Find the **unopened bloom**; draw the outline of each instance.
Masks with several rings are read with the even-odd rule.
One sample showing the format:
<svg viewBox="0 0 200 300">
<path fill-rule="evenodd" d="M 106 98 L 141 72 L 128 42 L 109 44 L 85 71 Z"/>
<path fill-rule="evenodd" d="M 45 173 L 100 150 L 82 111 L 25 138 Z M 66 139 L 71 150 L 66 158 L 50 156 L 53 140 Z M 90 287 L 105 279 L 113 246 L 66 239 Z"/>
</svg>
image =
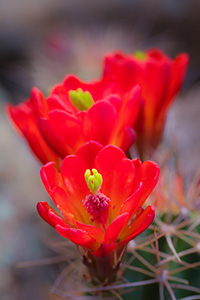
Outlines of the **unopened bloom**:
<svg viewBox="0 0 200 300">
<path fill-rule="evenodd" d="M 165 53 L 158 49 L 153 49 L 142 52 L 140 50 L 132 55 L 118 52 L 107 56 L 105 58 L 104 76 L 108 78 L 113 82 L 117 82 L 116 86 L 120 95 L 128 92 L 135 84 L 139 84 L 141 88 L 143 101 L 143 108 L 134 127 L 137 133 L 137 143 L 139 151 L 142 157 L 146 154 L 148 155 L 151 150 L 157 147 L 160 141 L 164 127 L 166 115 L 168 108 L 175 96 L 179 91 L 184 79 L 188 63 L 188 55 L 184 53 L 179 54 L 175 59 L 169 58 Z"/>
<path fill-rule="evenodd" d="M 61 214 L 59 214 L 46 202 L 42 202 L 38 203 L 37 208 L 40 215 L 43 219 L 56 229 L 59 234 L 81 247 L 84 257 L 85 262 L 96 276 L 102 280 L 107 276 L 111 276 L 107 273 L 114 271 L 120 256 L 126 247 L 127 243 L 145 230 L 152 222 L 154 218 L 155 212 L 153 207 L 147 206 L 144 210 L 142 206 L 157 183 L 159 172 L 159 168 L 156 163 L 149 161 L 142 163 L 137 159 L 129 160 L 123 151 L 116 146 L 110 145 L 104 147 L 100 144 L 94 141 L 90 141 L 81 147 L 78 151 L 76 155 L 69 155 L 63 160 L 60 173 L 54 166 L 53 162 L 47 163 L 41 170 L 41 178 L 46 189 Z M 103 261 L 111 267 L 104 268 L 105 273 L 96 266 Z"/>
<path fill-rule="evenodd" d="M 39 160 L 44 164 L 50 161 L 56 161 L 57 167 L 61 160 L 67 155 L 76 153 L 80 146 L 90 140 L 95 140 L 99 142 L 103 145 L 112 144 L 118 146 L 126 152 L 135 140 L 135 133 L 132 127 L 137 117 L 141 101 L 139 85 L 135 87 L 125 96 L 121 96 L 113 92 L 114 88 L 111 82 L 105 79 L 89 83 L 85 83 L 73 76 L 68 76 L 63 83 L 58 85 L 53 88 L 48 98 L 45 98 L 41 92 L 36 88 L 32 88 L 30 99 L 16 106 L 8 105 L 8 113 L 13 122 L 29 143 L 30 147 Z"/>
</svg>

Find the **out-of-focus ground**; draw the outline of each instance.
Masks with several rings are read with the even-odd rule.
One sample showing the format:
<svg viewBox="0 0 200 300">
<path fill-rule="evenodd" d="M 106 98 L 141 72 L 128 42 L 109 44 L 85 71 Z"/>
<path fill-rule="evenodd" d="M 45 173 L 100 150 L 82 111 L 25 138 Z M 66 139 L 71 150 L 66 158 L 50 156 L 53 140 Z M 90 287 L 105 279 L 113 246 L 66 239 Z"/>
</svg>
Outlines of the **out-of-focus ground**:
<svg viewBox="0 0 200 300">
<path fill-rule="evenodd" d="M 172 56 L 184 51 L 189 53 L 191 60 L 184 87 L 176 102 L 172 106 L 169 112 L 166 128 L 165 145 L 169 148 L 175 142 L 179 151 L 183 169 L 187 169 L 190 178 L 196 172 L 200 165 L 200 25 L 200 20 L 199 16 L 200 4 L 199 0 L 164 0 L 122 1 L 112 0 L 92 1 L 86 0 L 54 1 L 40 0 L 28 2 L 24 0 L 0 0 L 0 151 L 0 296 L 0 300 L 41 300 L 54 298 L 48 292 L 50 287 L 57 277 L 60 271 L 61 265 L 18 268 L 18 262 L 37 260 L 56 255 L 54 250 L 49 245 L 48 241 L 50 237 L 54 240 L 59 238 L 50 227 L 41 220 L 37 214 L 35 207 L 37 202 L 46 200 L 47 196 L 40 181 L 39 174 L 40 165 L 31 154 L 24 141 L 17 136 L 7 119 L 4 109 L 6 102 L 18 103 L 29 96 L 31 87 L 35 85 L 46 93 L 51 86 L 61 81 L 66 74 L 73 73 L 85 80 L 99 77 L 101 73 L 103 56 L 107 53 L 117 49 L 129 52 L 150 47 L 160 47 Z"/>
</svg>

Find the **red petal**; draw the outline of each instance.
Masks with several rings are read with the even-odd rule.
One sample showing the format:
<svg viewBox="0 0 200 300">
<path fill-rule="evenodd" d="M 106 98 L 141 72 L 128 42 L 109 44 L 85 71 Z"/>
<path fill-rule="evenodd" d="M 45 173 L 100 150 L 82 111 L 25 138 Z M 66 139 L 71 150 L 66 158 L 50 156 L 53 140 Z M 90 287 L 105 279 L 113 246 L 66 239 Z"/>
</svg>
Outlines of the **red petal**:
<svg viewBox="0 0 200 300">
<path fill-rule="evenodd" d="M 144 163 L 140 164 L 136 170 L 134 183 L 133 190 L 133 191 L 137 189 L 140 184 L 141 181 L 144 185 L 146 192 L 145 194 L 147 195 L 146 198 L 147 198 L 155 186 L 158 180 L 158 175 L 159 177 L 160 170 L 159 166 L 155 163 L 151 161 L 145 161 Z M 133 162 L 135 165 L 139 163 L 140 162 L 133 161 Z"/>
<path fill-rule="evenodd" d="M 128 221 L 129 217 L 129 213 L 126 213 L 119 215 L 108 227 L 105 233 L 104 242 L 106 244 L 111 245 L 109 244 L 113 242 L 115 243 L 117 239 L 118 236 L 125 225 Z"/>
<path fill-rule="evenodd" d="M 90 141 L 84 144 L 84 145 L 80 147 L 77 153 L 78 156 L 83 159 L 83 160 L 86 164 L 87 168 L 90 169 L 94 168 L 94 162 L 96 157 L 99 152 L 103 147 L 100 143 L 94 141 Z"/>
<path fill-rule="evenodd" d="M 42 93 L 36 87 L 31 90 L 31 102 L 32 102 L 36 113 L 38 117 L 43 117 L 47 116 L 48 112 L 48 107 L 47 102 Z"/>
<path fill-rule="evenodd" d="M 143 67 L 139 60 L 134 60 L 133 56 L 120 52 L 116 52 L 115 54 L 109 55 L 105 57 L 105 61 L 104 76 L 112 78 L 111 79 L 111 81 L 117 82 L 117 83 L 116 87 L 118 92 L 122 93 L 122 94 L 130 90 L 133 86 L 134 85 L 138 83 L 138 79 L 143 69 Z"/>
<path fill-rule="evenodd" d="M 79 88 L 82 83 L 83 82 L 79 80 L 76 76 L 72 75 L 68 75 L 64 80 L 63 84 L 65 88 L 69 91 L 70 90 L 75 90 Z"/>
<path fill-rule="evenodd" d="M 47 98 L 48 108 L 49 106 L 49 111 L 58 110 L 64 111 L 71 112 L 66 104 L 58 95 L 54 94 L 52 95 L 51 95 Z"/>
<path fill-rule="evenodd" d="M 77 77 L 70 75 L 66 77 L 63 84 L 68 91 L 71 90 L 76 90 L 79 88 L 80 88 L 84 91 L 89 91 L 91 94 L 94 100 L 94 101 L 102 99 L 105 95 L 109 87 L 107 80 L 104 78 L 98 81 L 94 81 L 86 83 L 80 80 Z"/>
<path fill-rule="evenodd" d="M 117 141 L 114 143 L 117 145 L 125 152 L 127 152 L 132 145 L 133 145 L 136 140 L 136 134 L 135 130 L 131 127 L 126 127 L 121 130 L 119 135 L 117 137 Z"/>
<path fill-rule="evenodd" d="M 143 204 L 152 191 L 156 184 L 158 180 L 159 172 L 159 168 L 157 164 L 149 161 L 146 161 L 137 168 L 134 183 L 133 193 L 124 203 L 121 210 L 121 213 L 126 212 L 130 212 L 131 217 L 134 217 L 133 216 Z M 137 188 L 136 192 L 135 188 Z"/>
<path fill-rule="evenodd" d="M 74 114 L 78 111 L 75 107 L 71 102 L 69 99 L 68 91 L 63 85 L 59 84 L 55 86 L 54 87 L 52 90 L 51 95 L 54 96 L 52 97 L 57 96 L 64 105 L 65 106 L 65 110 L 71 112 L 73 114 Z M 55 109 L 59 109 L 59 107 L 55 107 Z"/>
<path fill-rule="evenodd" d="M 55 167 L 55 164 L 52 162 L 50 162 L 41 168 L 40 175 L 45 188 L 49 195 L 51 196 L 53 191 L 55 187 L 60 186 L 60 187 L 64 187 L 64 186 L 61 175 L 57 170 Z"/>
<path fill-rule="evenodd" d="M 113 180 L 113 176 L 116 176 L 115 169 L 118 164 L 121 160 L 126 158 L 126 156 L 124 152 L 120 149 L 112 145 L 108 145 L 101 150 L 97 156 L 95 160 L 95 164 L 94 166 L 102 176 L 103 178 L 102 191 L 106 196 L 111 197 L 112 190 L 111 188 Z"/>
<path fill-rule="evenodd" d="M 57 224 L 55 228 L 59 234 L 68 239 L 74 243 L 78 245 L 89 249 L 92 251 L 94 251 L 96 244 L 96 240 L 93 238 L 86 232 L 82 230 L 73 228 L 65 228 Z"/>
<path fill-rule="evenodd" d="M 76 222 L 78 228 L 82 230 L 87 232 L 89 235 L 93 237 L 98 241 L 102 240 L 104 235 L 104 231 L 97 227 L 92 225 L 89 225 L 78 222 Z"/>
<path fill-rule="evenodd" d="M 37 205 L 37 209 L 40 216 L 49 224 L 53 227 L 55 227 L 58 221 L 59 224 L 61 224 L 61 222 L 64 226 L 64 223 L 62 219 L 56 212 L 53 208 L 51 208 L 47 202 L 39 202 Z"/>
<path fill-rule="evenodd" d="M 82 160 L 75 156 L 68 156 L 63 162 L 61 169 L 61 174 L 55 169 L 53 163 L 49 163 L 42 167 L 41 172 L 41 178 L 46 189 L 49 194 L 52 198 L 55 204 L 61 212 L 65 218 L 68 223 L 74 224 L 74 220 L 78 221 L 89 222 L 90 218 L 81 201 L 85 198 L 85 196 L 88 192 L 88 188 L 85 181 L 84 174 L 86 169 L 83 165 L 81 173 L 81 164 L 83 164 Z M 85 193 L 83 192 L 85 187 Z M 64 177 L 65 185 L 63 179 Z M 81 177 L 80 172 L 82 175 Z"/>
<path fill-rule="evenodd" d="M 182 53 L 178 55 L 173 62 L 171 76 L 169 86 L 166 92 L 166 100 L 163 106 L 163 110 L 166 111 L 166 110 L 172 101 L 174 97 L 178 92 L 180 89 L 184 79 L 188 64 L 189 60 L 189 58 L 187 54 L 186 53 Z"/>
<path fill-rule="evenodd" d="M 102 243 L 98 249 L 94 252 L 93 251 L 93 255 L 100 257 L 102 257 L 106 256 L 110 253 L 115 249 L 115 242 L 114 244 L 112 241 L 110 245 Z"/>
<path fill-rule="evenodd" d="M 138 115 L 141 103 L 141 89 L 139 85 L 135 85 L 131 90 L 130 92 L 124 95 L 123 100 L 123 106 L 122 106 L 120 118 L 121 118 L 121 126 L 127 127 L 128 126 L 133 126 Z"/>
<path fill-rule="evenodd" d="M 122 105 L 122 100 L 120 96 L 116 94 L 110 94 L 112 95 L 108 95 L 104 100 L 105 100 L 111 103 L 115 108 L 117 113 L 119 113 L 120 110 Z"/>
<path fill-rule="evenodd" d="M 120 211 L 120 214 L 128 212 L 130 215 L 130 219 L 132 218 L 137 211 L 141 206 L 142 204 L 139 206 L 141 199 L 143 199 L 143 195 L 145 190 L 143 183 L 142 182 L 134 194 L 129 197 L 123 204 Z M 143 201 L 144 202 L 146 199 Z"/>
<path fill-rule="evenodd" d="M 44 164 L 50 161 L 55 161 L 58 168 L 60 164 L 60 157 L 49 147 L 41 134 L 37 119 L 34 110 L 30 100 L 16 106 L 8 105 L 7 110 L 8 114 L 16 127 L 24 136 L 28 143 L 31 149 L 38 159 Z"/>
<path fill-rule="evenodd" d="M 78 156 L 74 155 L 75 156 L 67 156 L 64 160 L 61 167 L 61 174 L 65 185 L 65 189 L 67 197 L 72 205 L 74 205 L 79 213 L 80 217 L 76 220 L 86 223 L 90 222 L 90 218 L 88 213 L 84 207 L 82 201 L 90 192 L 85 180 L 85 176 L 84 175 L 87 168 L 84 161 Z"/>
<path fill-rule="evenodd" d="M 102 145 L 106 145 L 110 143 L 112 136 L 113 131 L 117 121 L 117 114 L 115 109 L 114 106 L 109 103 L 109 102 L 105 100 L 101 100 L 92 105 L 87 112 L 83 126 L 84 134 L 86 140 L 95 140 L 102 144 Z"/>
<path fill-rule="evenodd" d="M 74 225 L 76 221 L 86 222 L 90 222 L 90 218 L 87 212 L 83 206 L 82 201 L 78 201 L 80 200 L 75 198 L 67 196 L 67 191 L 65 191 L 61 188 L 57 187 L 55 187 L 51 196 L 58 209 L 59 209 L 66 220 L 69 224 Z"/>
<path fill-rule="evenodd" d="M 155 210 L 153 207 L 149 206 L 144 210 L 144 211 L 137 216 L 135 218 L 132 222 L 128 230 L 124 232 L 126 233 L 125 234 L 122 238 L 121 236 L 122 242 L 119 243 L 119 245 L 126 243 L 133 239 L 140 234 L 149 227 L 151 223 L 152 223 L 155 216 Z"/>
<path fill-rule="evenodd" d="M 107 189 L 105 192 L 105 187 L 103 184 L 102 188 L 102 192 L 106 194 L 111 200 L 109 216 L 110 221 L 114 219 L 118 214 L 119 216 L 121 206 L 125 200 L 129 197 L 132 190 L 134 179 L 134 177 L 135 171 L 132 163 L 130 159 L 125 158 L 121 160 L 115 165 L 117 166 L 111 170 L 112 180 L 113 181 L 107 182 L 108 178 L 106 177 L 104 181 L 107 187 Z"/>
<path fill-rule="evenodd" d="M 85 163 L 79 156 L 75 155 L 70 155 L 72 156 L 67 156 L 64 160 L 61 166 L 61 173 L 66 189 L 67 194 L 68 196 L 81 202 L 89 192 L 90 192 L 85 180 L 85 176 L 84 175 L 87 168 L 86 164 Z"/>
<path fill-rule="evenodd" d="M 142 163 L 138 158 L 134 159 L 133 158 L 132 162 L 134 166 L 135 170 L 136 173 L 137 171 L 137 170 Z"/>
<path fill-rule="evenodd" d="M 48 212 L 48 216 L 50 220 L 53 220 L 51 221 L 55 223 L 53 224 L 64 226 L 69 227 L 68 223 L 67 225 L 63 218 L 56 213 L 56 211 L 51 208 Z"/>
<path fill-rule="evenodd" d="M 69 154 L 73 154 L 77 152 L 78 148 L 84 143 L 82 132 L 82 127 L 80 122 L 75 116 L 63 111 L 55 110 L 49 113 L 49 119 L 43 118 L 40 119 L 40 125 L 41 131 L 49 145 L 62 157 L 64 157 Z"/>
<path fill-rule="evenodd" d="M 122 150 L 127 151 L 130 147 L 135 141 L 136 137 L 135 132 L 132 128 L 135 122 L 139 112 L 141 99 L 140 98 L 140 88 L 137 84 L 130 92 L 125 95 L 123 95 L 123 100 L 121 104 L 120 109 L 118 107 L 118 119 L 115 130 L 114 130 L 112 138 L 111 143 L 121 148 Z"/>
</svg>

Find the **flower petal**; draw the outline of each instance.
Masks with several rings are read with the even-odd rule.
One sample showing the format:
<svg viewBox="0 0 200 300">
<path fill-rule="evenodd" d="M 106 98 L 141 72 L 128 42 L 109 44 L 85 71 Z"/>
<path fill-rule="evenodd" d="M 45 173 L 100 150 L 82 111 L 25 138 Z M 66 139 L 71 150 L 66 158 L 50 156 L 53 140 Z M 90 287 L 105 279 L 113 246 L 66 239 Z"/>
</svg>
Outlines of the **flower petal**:
<svg viewBox="0 0 200 300">
<path fill-rule="evenodd" d="M 82 201 L 89 192 L 90 192 L 85 180 L 85 176 L 84 175 L 87 168 L 87 166 L 83 160 L 79 156 L 75 155 L 70 155 L 65 158 L 61 166 L 61 173 L 66 190 L 67 195 L 77 201 Z"/>
<path fill-rule="evenodd" d="M 137 211 L 142 205 L 143 203 L 139 206 L 141 199 L 143 199 L 143 195 L 145 191 L 145 188 L 142 182 L 141 181 L 140 185 L 134 194 L 131 195 L 123 204 L 120 211 L 120 214 L 122 214 L 126 212 L 129 212 L 130 216 L 130 220 L 132 218 Z M 143 202 L 146 200 L 145 198 Z"/>
<path fill-rule="evenodd" d="M 50 220 L 52 220 L 56 225 L 60 224 L 59 225 L 67 227 L 69 226 L 61 216 L 57 214 L 55 210 L 51 208 L 48 212 L 48 216 Z"/>
<path fill-rule="evenodd" d="M 47 116 L 49 108 L 48 110 L 48 107 L 47 102 L 43 95 L 41 91 L 35 87 L 31 90 L 31 102 L 32 102 L 36 113 L 38 117 L 43 117 Z"/>
<path fill-rule="evenodd" d="M 113 241 L 115 243 L 117 239 L 118 236 L 125 225 L 128 221 L 129 217 L 129 213 L 124 213 L 120 215 L 108 226 L 108 228 L 106 230 L 104 239 L 103 243 L 110 245 Z"/>
<path fill-rule="evenodd" d="M 31 149 L 38 159 L 44 164 L 50 161 L 55 161 L 57 168 L 60 164 L 60 158 L 49 146 L 44 139 L 42 135 L 38 124 L 38 120 L 35 114 L 34 108 L 30 100 L 26 101 L 26 102 L 22 103 L 17 106 L 9 105 L 7 107 L 7 112 L 16 129 L 24 136 L 28 143 Z"/>
<path fill-rule="evenodd" d="M 73 201 L 76 199 L 72 199 L 68 197 L 66 191 L 59 187 L 55 187 L 51 196 L 55 204 L 65 218 L 68 223 L 72 225 L 74 225 L 77 220 L 84 221 L 88 222 L 89 217 L 83 208 L 83 206 L 81 202 L 80 204 L 78 200 L 77 202 Z M 85 215 L 85 219 L 84 217 Z"/>
<path fill-rule="evenodd" d="M 37 209 L 40 216 L 49 224 L 53 227 L 54 227 L 58 224 L 57 223 L 64 225 L 64 221 L 62 219 L 53 208 L 51 208 L 47 202 L 39 202 L 37 205 Z"/>
<path fill-rule="evenodd" d="M 120 95 L 115 94 L 111 94 L 109 95 L 104 99 L 107 101 L 111 103 L 115 108 L 117 113 L 119 113 L 120 110 L 122 105 L 122 97 L 118 96 Z"/>
<path fill-rule="evenodd" d="M 123 94 L 123 99 L 122 108 L 120 114 L 120 120 L 119 122 L 121 127 L 133 126 L 133 125 L 135 122 L 138 115 L 141 104 L 141 89 L 139 85 L 137 84 L 129 92 L 124 95 Z"/>
<path fill-rule="evenodd" d="M 59 234 L 68 239 L 74 243 L 78 245 L 89 249 L 94 252 L 96 244 L 96 240 L 92 237 L 85 231 L 79 229 L 71 228 L 66 228 L 59 225 L 56 225 L 55 229 L 56 229 Z"/>
<path fill-rule="evenodd" d="M 78 111 L 75 107 L 71 102 L 69 99 L 68 90 L 61 84 L 57 84 L 59 85 L 55 85 L 51 92 L 51 94 L 53 97 L 55 96 L 59 98 L 60 100 L 64 105 L 66 109 L 66 111 L 70 112 L 70 113 L 74 114 Z M 58 109 L 58 108 L 59 107 L 55 108 Z"/>
<path fill-rule="evenodd" d="M 146 195 L 148 196 L 144 196 L 147 198 L 155 186 L 158 180 L 158 175 L 159 177 L 160 170 L 159 166 L 155 163 L 151 161 L 145 161 L 144 163 L 140 164 L 140 162 L 136 160 L 134 160 L 133 163 L 135 167 L 137 167 L 135 171 L 135 178 L 134 182 L 133 191 L 137 189 L 141 182 L 144 184 L 146 191 Z"/>
<path fill-rule="evenodd" d="M 123 235 L 120 236 L 121 240 L 122 241 L 118 244 L 120 245 L 124 244 L 128 242 L 133 239 L 140 234 L 149 227 L 151 223 L 152 223 L 155 216 L 155 211 L 154 207 L 150 206 L 148 206 L 142 213 L 138 214 L 132 222 L 127 231 L 124 231 Z"/>
<path fill-rule="evenodd" d="M 113 131 L 116 125 L 117 119 L 117 114 L 115 108 L 112 104 L 105 100 L 100 100 L 94 104 L 89 108 L 85 117 L 85 118 L 83 126 L 84 135 L 86 140 L 95 140 L 102 144 L 103 145 L 105 145 L 109 144 L 112 136 Z"/>
<path fill-rule="evenodd" d="M 124 158 L 117 163 L 111 172 L 112 172 L 112 181 L 109 182 L 109 195 L 107 194 L 107 190 L 105 194 L 110 197 L 111 201 L 109 213 L 109 218 L 110 222 L 114 219 L 115 219 L 118 214 L 119 216 L 121 206 L 125 200 L 129 197 L 132 190 L 134 179 L 135 172 L 134 167 L 130 159 Z M 103 180 L 107 182 L 108 178 L 107 177 Z M 104 186 L 102 186 L 102 192 L 104 192 Z"/>
<path fill-rule="evenodd" d="M 51 196 L 58 209 L 59 209 L 65 218 L 68 223 L 75 226 L 75 222 L 78 221 L 86 223 L 90 223 L 90 216 L 86 210 L 85 209 L 82 203 L 82 198 L 76 198 L 72 196 L 67 193 L 67 189 L 63 190 L 62 188 L 56 187 L 53 192 Z"/>
<path fill-rule="evenodd" d="M 94 166 L 102 176 L 103 177 L 102 192 L 111 199 L 112 194 L 112 190 L 111 187 L 113 179 L 114 173 L 116 177 L 115 170 L 116 166 L 121 160 L 126 158 L 126 156 L 124 152 L 120 149 L 112 145 L 107 145 L 109 146 L 104 147 L 98 154 L 95 160 L 95 164 Z"/>
<path fill-rule="evenodd" d="M 113 242 L 112 241 L 110 245 L 103 243 L 101 244 L 97 250 L 93 252 L 93 256 L 94 255 L 98 257 L 102 257 L 106 256 L 110 253 L 115 249 L 115 243 Z"/>
<path fill-rule="evenodd" d="M 79 148 L 77 155 L 85 162 L 88 169 L 90 169 L 94 168 L 94 162 L 96 157 L 100 150 L 102 150 L 103 146 L 99 143 L 94 141 L 89 141 Z"/>
<path fill-rule="evenodd" d="M 72 156 L 67 156 L 64 160 L 61 166 L 61 173 L 65 188 L 66 195 L 70 202 L 76 209 L 79 215 L 78 221 L 86 223 L 90 223 L 90 217 L 87 211 L 84 207 L 82 202 L 85 198 L 90 192 L 90 191 L 86 183 L 84 174 L 87 168 L 87 166 L 83 160 L 79 156 L 75 155 L 70 155 Z"/>
<path fill-rule="evenodd" d="M 127 127 L 123 128 L 117 138 L 118 142 L 121 141 L 121 143 L 119 145 L 121 149 L 125 152 L 133 145 L 136 140 L 136 134 L 135 130 L 131 127 Z"/>
<path fill-rule="evenodd" d="M 98 241 L 102 240 L 104 235 L 104 231 L 97 227 L 92 225 L 89 225 L 78 222 L 76 222 L 78 228 L 82 230 L 87 232 L 89 235 L 93 237 Z"/>
<path fill-rule="evenodd" d="M 72 113 L 70 109 L 66 104 L 58 95 L 54 94 L 52 95 L 51 95 L 47 98 L 48 108 L 49 106 L 49 111 L 58 110 L 65 111 L 71 113 Z"/>
<path fill-rule="evenodd" d="M 59 186 L 64 188 L 64 186 L 61 175 L 57 170 L 55 167 L 55 163 L 53 162 L 49 162 L 41 168 L 40 173 L 41 178 L 45 188 L 49 195 L 51 196 L 55 187 Z"/>
<path fill-rule="evenodd" d="M 158 165 L 153 162 L 147 161 L 141 164 L 140 164 L 136 170 L 136 171 L 133 190 L 132 189 L 132 194 L 124 203 L 121 210 L 121 213 L 128 212 L 130 212 L 131 219 L 134 215 L 139 209 L 143 204 L 152 191 L 156 184 L 158 180 L 159 173 L 160 171 Z M 138 163 L 137 161 L 136 164 Z"/>
<path fill-rule="evenodd" d="M 95 81 L 87 82 L 87 83 L 82 81 L 75 76 L 71 75 L 70 75 L 66 77 L 63 84 L 65 88 L 69 91 L 70 90 L 76 90 L 79 88 L 80 88 L 84 91 L 89 91 L 91 94 L 95 102 L 96 101 L 102 99 L 107 95 L 105 94 L 110 94 L 110 85 L 107 79 L 103 77 L 102 79 Z"/>
<path fill-rule="evenodd" d="M 61 171 L 62 175 L 55 169 L 53 161 L 42 167 L 40 172 L 42 181 L 49 195 L 50 195 L 56 206 L 61 212 L 69 224 L 74 224 L 74 220 L 78 221 L 89 222 L 90 218 L 82 203 L 82 200 L 88 192 L 88 188 L 85 181 L 84 174 L 86 169 L 84 166 L 80 172 L 82 160 L 75 156 L 68 156 L 63 162 L 61 167 Z M 79 163 L 74 165 L 72 162 Z M 67 170 L 69 166 L 71 170 Z M 85 192 L 83 195 L 84 190 L 85 186 Z M 81 172 L 82 176 L 79 176 Z M 67 169 L 65 173 L 65 168 Z M 66 174 L 67 180 L 65 177 Z M 78 192 L 81 191 L 81 194 Z M 75 165 L 76 167 L 74 170 Z"/>
<path fill-rule="evenodd" d="M 41 131 L 46 140 L 51 147 L 63 158 L 67 155 L 76 153 L 78 149 L 84 142 L 82 131 L 82 127 L 80 121 L 73 115 L 63 111 L 55 110 L 49 113 L 48 118 L 41 118 L 39 121 Z"/>
</svg>

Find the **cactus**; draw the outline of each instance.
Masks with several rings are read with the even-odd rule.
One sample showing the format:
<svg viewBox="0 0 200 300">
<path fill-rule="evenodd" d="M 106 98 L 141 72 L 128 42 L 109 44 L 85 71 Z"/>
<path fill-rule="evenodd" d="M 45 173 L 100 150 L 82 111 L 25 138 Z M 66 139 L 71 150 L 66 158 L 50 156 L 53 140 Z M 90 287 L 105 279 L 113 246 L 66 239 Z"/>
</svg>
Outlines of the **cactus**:
<svg viewBox="0 0 200 300">
<path fill-rule="evenodd" d="M 118 275 L 118 281 L 106 286 L 96 282 L 92 284 L 83 266 L 80 267 L 78 258 L 73 257 L 52 287 L 52 292 L 61 296 L 61 298 L 66 299 L 71 296 L 74 299 L 119 299 L 127 300 L 131 299 L 156 300 L 193 300 L 200 299 L 200 209 L 199 205 L 200 185 L 200 173 L 196 174 L 191 182 L 187 183 L 179 167 L 177 155 L 172 154 L 162 155 L 165 159 L 160 163 L 162 172 L 159 183 L 152 195 L 149 201 L 156 206 L 156 216 L 153 224 L 142 234 L 128 244 L 127 253 L 122 263 L 121 269 Z M 72 286 L 69 280 L 73 281 Z M 73 265 L 78 263 L 78 267 Z"/>
</svg>

